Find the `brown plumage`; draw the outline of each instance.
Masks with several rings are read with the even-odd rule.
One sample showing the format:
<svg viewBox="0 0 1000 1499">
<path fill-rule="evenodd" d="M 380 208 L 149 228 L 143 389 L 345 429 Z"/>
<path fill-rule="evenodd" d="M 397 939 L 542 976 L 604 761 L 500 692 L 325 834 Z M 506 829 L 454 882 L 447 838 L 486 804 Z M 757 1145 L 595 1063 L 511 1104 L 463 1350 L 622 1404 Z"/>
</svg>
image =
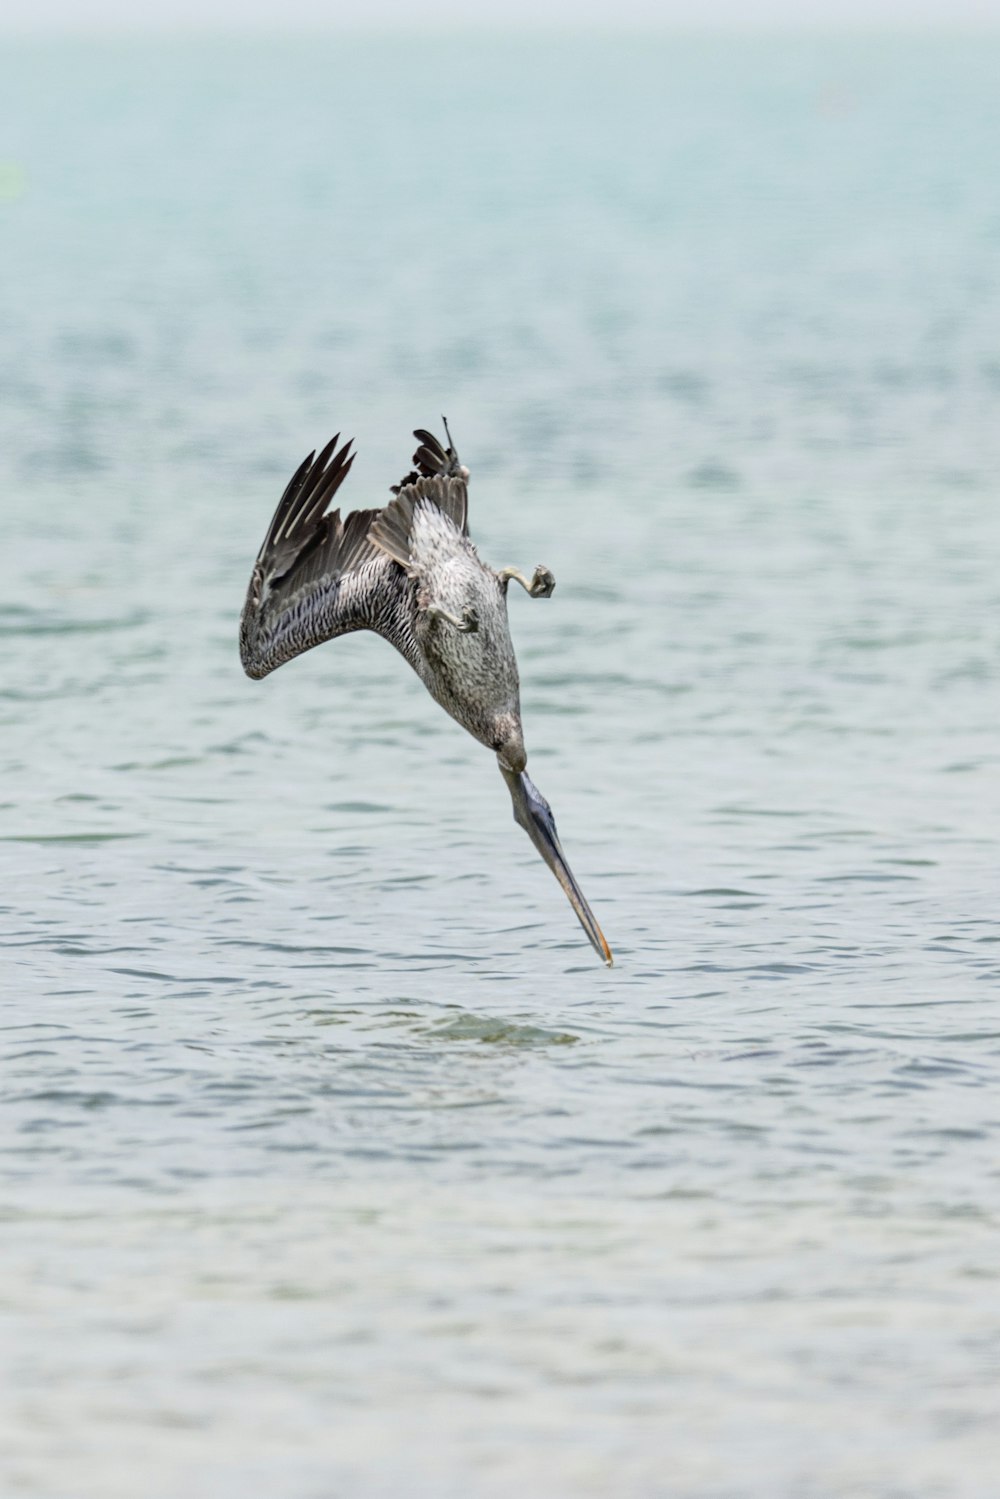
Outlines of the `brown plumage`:
<svg viewBox="0 0 1000 1499">
<path fill-rule="evenodd" d="M 565 861 L 548 805 L 526 775 L 517 668 L 507 617 L 507 585 L 513 577 L 534 597 L 548 597 L 555 583 L 547 568 L 537 568 L 530 582 L 514 569 L 495 570 L 483 564 L 468 534 L 468 475 L 450 441 L 446 449 L 430 432 L 418 428 L 413 472 L 392 488 L 393 499 L 384 507 L 341 514 L 328 508 L 354 463 L 349 441 L 338 449 L 339 436 L 302 462 L 283 493 L 254 566 L 240 622 L 240 656 L 247 675 L 258 679 L 321 642 L 364 628 L 378 633 L 404 655 L 438 703 L 479 741 L 494 750 L 513 798 L 515 815 L 562 884 L 593 946 L 609 964 L 611 952 Z"/>
</svg>

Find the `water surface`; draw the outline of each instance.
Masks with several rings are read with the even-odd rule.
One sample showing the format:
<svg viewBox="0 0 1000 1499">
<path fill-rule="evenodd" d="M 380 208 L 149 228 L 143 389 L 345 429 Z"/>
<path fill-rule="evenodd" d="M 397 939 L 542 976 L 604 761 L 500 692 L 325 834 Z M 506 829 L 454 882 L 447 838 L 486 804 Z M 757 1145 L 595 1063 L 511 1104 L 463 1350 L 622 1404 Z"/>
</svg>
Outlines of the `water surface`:
<svg viewBox="0 0 1000 1499">
<path fill-rule="evenodd" d="M 1000 1461 L 998 861 L 1000 102 L 996 41 L 518 41 L 22 44 L 0 58 L 1 245 L 0 439 L 5 575 L 0 615 L 0 907 L 5 957 L 1 1185 L 6 1494 L 81 1499 L 620 1496 L 630 1499 L 987 1499 Z M 442 714 L 403 662 L 375 637 L 342 640 L 253 685 L 238 670 L 235 624 L 252 559 L 281 486 L 302 455 L 342 427 L 360 443 L 346 503 L 370 506 L 407 470 L 410 430 L 444 410 L 473 473 L 472 530 L 489 561 L 556 572 L 553 600 L 511 599 L 532 774 L 554 805 L 567 852 L 619 958 L 605 973 L 521 831 L 491 758 Z"/>
</svg>

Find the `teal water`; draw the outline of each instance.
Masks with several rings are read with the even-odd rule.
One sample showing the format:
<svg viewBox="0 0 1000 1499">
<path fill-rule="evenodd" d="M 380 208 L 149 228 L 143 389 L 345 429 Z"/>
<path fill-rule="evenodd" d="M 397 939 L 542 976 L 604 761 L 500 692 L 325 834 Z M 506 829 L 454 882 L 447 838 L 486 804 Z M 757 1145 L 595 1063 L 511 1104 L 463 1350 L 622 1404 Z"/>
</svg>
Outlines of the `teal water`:
<svg viewBox="0 0 1000 1499">
<path fill-rule="evenodd" d="M 622 1496 L 639 1499 L 988 1499 L 1000 1461 L 998 733 L 1000 617 L 1000 43 L 996 40 L 497 40 L 7 45 L 0 58 L 0 442 L 4 583 L 0 614 L 0 927 L 3 937 L 0 1223 L 4 1494 L 66 1499 L 338 1499 Z M 556 572 L 552 601 L 510 600 L 532 773 L 553 804 L 569 856 L 619 958 L 605 973 L 520 830 L 494 766 L 380 640 L 353 636 L 251 684 L 239 673 L 235 626 L 251 562 L 281 486 L 303 454 L 341 428 L 359 441 L 346 504 L 376 504 L 444 409 L 472 473 L 472 531 L 489 561 Z"/>
</svg>

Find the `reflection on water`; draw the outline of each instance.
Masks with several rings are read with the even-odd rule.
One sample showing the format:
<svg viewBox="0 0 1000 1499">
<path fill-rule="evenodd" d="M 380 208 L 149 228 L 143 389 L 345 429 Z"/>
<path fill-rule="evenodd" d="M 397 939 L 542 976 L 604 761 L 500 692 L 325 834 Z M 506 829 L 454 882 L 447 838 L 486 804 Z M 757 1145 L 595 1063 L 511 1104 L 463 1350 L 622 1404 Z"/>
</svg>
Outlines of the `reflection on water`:
<svg viewBox="0 0 1000 1499">
<path fill-rule="evenodd" d="M 1 202 L 0 433 L 8 566 L 0 620 L 0 903 L 4 923 L 3 1338 L 12 1378 L 5 1422 L 4 1493 L 78 1496 L 500 1496 L 986 1496 L 997 1472 L 998 948 L 996 771 L 998 387 L 995 164 L 1000 132 L 994 43 L 559 43 L 354 42 L 13 48 L 0 63 L 0 150 L 23 166 L 23 190 Z M 360 440 L 346 504 L 370 505 L 406 468 L 410 429 L 445 408 L 473 474 L 472 530 L 489 561 L 556 572 L 552 602 L 511 599 L 531 765 L 620 965 L 604 972 L 520 830 L 491 758 L 459 731 L 382 641 L 353 636 L 252 685 L 239 672 L 234 629 L 251 560 L 284 479 L 303 453 L 342 427 Z M 428 68 L 449 87 L 414 90 Z"/>
</svg>

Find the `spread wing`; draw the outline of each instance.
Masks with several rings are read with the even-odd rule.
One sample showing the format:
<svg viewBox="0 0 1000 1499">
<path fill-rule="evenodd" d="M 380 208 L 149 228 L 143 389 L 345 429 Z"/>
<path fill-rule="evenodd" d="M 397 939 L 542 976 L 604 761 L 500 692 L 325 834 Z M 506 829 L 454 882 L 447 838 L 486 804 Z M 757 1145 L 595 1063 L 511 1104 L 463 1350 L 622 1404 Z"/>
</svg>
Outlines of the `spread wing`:
<svg viewBox="0 0 1000 1499">
<path fill-rule="evenodd" d="M 467 469 L 461 465 L 446 422 L 447 449 L 424 428 L 413 432 L 419 445 L 412 459 L 416 469 L 391 490 L 395 497 L 387 507 L 342 514 L 327 509 L 354 462 L 350 440 L 338 450 L 339 434 L 318 454 L 312 452 L 293 475 L 280 500 L 253 569 L 240 624 L 240 655 L 245 672 L 260 679 L 288 660 L 325 641 L 367 627 L 383 635 L 414 665 L 414 641 L 403 611 L 390 606 L 399 592 L 400 568 L 408 569 L 410 528 L 415 504 L 423 500 L 434 504 L 467 536 Z"/>
<path fill-rule="evenodd" d="M 411 568 L 410 539 L 415 509 L 423 502 L 432 503 L 451 521 L 462 535 L 468 536 L 468 469 L 462 466 L 453 444 L 447 422 L 443 419 L 449 445 L 446 449 L 433 434 L 424 429 L 416 429 L 413 434 L 419 445 L 413 456 L 414 469 L 390 490 L 395 497 L 377 516 L 371 528 L 370 541 L 408 572 Z"/>
<path fill-rule="evenodd" d="M 241 618 L 240 650 L 243 667 L 251 678 L 261 678 L 285 662 L 330 638 L 373 625 L 377 611 L 376 600 L 394 565 L 384 552 L 368 543 L 368 532 L 380 510 L 355 511 L 342 519 L 339 509 L 328 514 L 328 506 L 354 463 L 349 441 L 338 450 L 339 434 L 318 454 L 309 454 L 292 477 L 278 505 L 255 564 Z"/>
<path fill-rule="evenodd" d="M 452 521 L 458 532 L 468 536 L 466 521 L 467 493 L 465 481 L 457 478 L 419 478 L 413 483 L 405 482 L 400 485 L 395 499 L 378 514 L 370 529 L 370 542 L 410 573 L 413 566 L 410 544 L 415 511 L 421 502 L 432 504 Z"/>
</svg>

